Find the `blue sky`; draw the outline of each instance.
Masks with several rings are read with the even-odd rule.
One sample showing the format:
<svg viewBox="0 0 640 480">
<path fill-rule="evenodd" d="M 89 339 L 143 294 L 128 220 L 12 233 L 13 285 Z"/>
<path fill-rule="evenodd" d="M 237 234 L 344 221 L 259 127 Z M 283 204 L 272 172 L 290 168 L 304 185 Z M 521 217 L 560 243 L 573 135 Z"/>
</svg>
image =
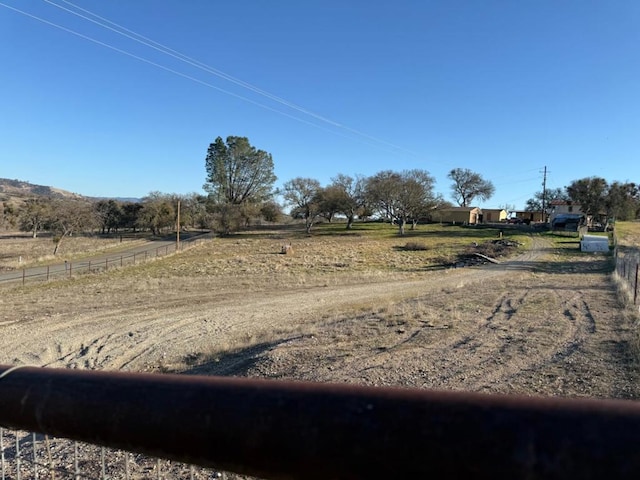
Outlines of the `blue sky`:
<svg viewBox="0 0 640 480">
<path fill-rule="evenodd" d="M 386 2 L 330 0 L 315 1 L 108 0 L 0 0 L 0 176 L 54 186 L 86 195 L 141 197 L 152 191 L 175 193 L 201 192 L 205 177 L 204 159 L 208 145 L 218 136 L 246 136 L 254 146 L 272 153 L 279 184 L 298 176 L 314 178 L 327 185 L 337 173 L 371 175 L 382 170 L 426 169 L 436 178 L 436 191 L 451 199 L 447 172 L 454 168 L 469 168 L 495 183 L 495 196 L 480 206 L 523 205 L 542 185 L 542 170 L 548 168 L 547 186 L 560 188 L 579 178 L 598 175 L 611 180 L 640 182 L 640 47 L 640 1 L 429 1 L 425 0 Z M 213 74 L 69 13 L 55 4 L 105 24 L 105 19 L 183 54 L 220 74 Z M 13 8 L 51 23 L 44 23 Z"/>
</svg>

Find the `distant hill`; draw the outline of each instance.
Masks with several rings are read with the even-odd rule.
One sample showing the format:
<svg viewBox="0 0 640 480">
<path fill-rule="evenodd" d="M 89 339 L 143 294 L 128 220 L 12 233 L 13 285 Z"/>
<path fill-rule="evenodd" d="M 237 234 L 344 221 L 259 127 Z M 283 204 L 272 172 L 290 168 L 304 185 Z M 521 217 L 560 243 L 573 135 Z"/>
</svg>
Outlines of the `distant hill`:
<svg viewBox="0 0 640 480">
<path fill-rule="evenodd" d="M 48 186 L 38 185 L 23 181 L 0 178 L 0 201 L 15 200 L 23 200 L 29 198 L 41 197 L 60 198 L 69 198 L 82 199 L 87 197 L 64 190 Z"/>
<path fill-rule="evenodd" d="M 97 201 L 104 200 L 115 200 L 119 202 L 128 203 L 141 203 L 142 199 L 141 198 L 133 197 L 88 197 L 89 199 Z"/>
</svg>

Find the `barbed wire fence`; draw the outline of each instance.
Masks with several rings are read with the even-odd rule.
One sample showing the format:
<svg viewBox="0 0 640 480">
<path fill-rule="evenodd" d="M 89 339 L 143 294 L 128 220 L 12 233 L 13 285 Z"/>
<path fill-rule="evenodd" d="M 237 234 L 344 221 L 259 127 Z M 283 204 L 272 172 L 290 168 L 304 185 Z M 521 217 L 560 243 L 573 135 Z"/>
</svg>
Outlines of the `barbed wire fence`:
<svg viewBox="0 0 640 480">
<path fill-rule="evenodd" d="M 173 479 L 229 479 L 228 475 L 224 472 L 113 449 L 29 432 L 15 431 L 0 427 L 0 480 L 29 480 L 88 479 L 113 480 L 156 479 L 160 480 Z"/>
<path fill-rule="evenodd" d="M 38 281 L 46 281 L 90 273 L 98 273 L 107 271 L 114 268 L 135 265 L 153 260 L 191 248 L 213 238 L 214 233 L 206 233 L 173 243 L 123 254 L 105 255 L 103 259 L 95 260 L 66 261 L 62 264 L 37 267 L 24 268 L 0 279 L 0 283 L 7 282 L 21 282 L 24 286 L 27 282 Z"/>
<path fill-rule="evenodd" d="M 615 270 L 614 275 L 623 287 L 623 290 L 627 293 L 630 302 L 640 310 L 640 303 L 639 281 L 640 273 L 640 249 L 629 247 L 622 247 L 618 244 L 617 237 L 614 232 L 612 239 L 614 246 L 614 250 Z"/>
<path fill-rule="evenodd" d="M 0 426 L 0 480 L 10 480 L 107 479 L 111 480 L 158 479 L 205 479 L 220 478 L 229 479 L 228 475 L 224 472 L 99 446 L 30 432 L 12 430 Z M 105 256 L 104 260 L 66 262 L 61 269 L 49 266 L 23 269 L 11 278 L 3 278 L 0 282 L 19 282 L 46 281 L 85 274 L 103 272 L 116 267 L 130 266 L 149 261 L 194 247 L 212 239 L 213 233 L 199 235 L 171 244 L 146 249 L 126 254 Z"/>
</svg>

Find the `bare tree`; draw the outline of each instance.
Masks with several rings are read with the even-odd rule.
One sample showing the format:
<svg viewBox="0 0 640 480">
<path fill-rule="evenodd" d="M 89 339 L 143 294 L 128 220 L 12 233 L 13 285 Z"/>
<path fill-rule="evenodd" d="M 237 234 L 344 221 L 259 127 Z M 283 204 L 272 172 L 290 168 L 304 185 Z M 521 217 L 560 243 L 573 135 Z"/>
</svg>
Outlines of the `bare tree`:
<svg viewBox="0 0 640 480">
<path fill-rule="evenodd" d="M 382 215 L 398 224 L 400 235 L 404 235 L 407 221 L 412 220 L 413 227 L 418 218 L 436 205 L 438 201 L 437 197 L 433 194 L 434 179 L 425 170 L 413 170 L 398 172 L 387 170 L 378 173 L 366 181 L 366 195 L 372 204 Z"/>
<path fill-rule="evenodd" d="M 569 198 L 564 189 L 560 188 L 551 188 L 544 191 L 536 192 L 533 198 L 527 199 L 525 206 L 525 211 L 535 212 L 538 211 L 542 212 L 544 204 L 545 206 L 545 215 L 549 215 L 551 202 L 555 200 L 568 200 Z"/>
<path fill-rule="evenodd" d="M 351 229 L 356 215 L 363 213 L 365 202 L 365 197 L 364 193 L 366 180 L 363 176 L 352 177 L 344 174 L 339 174 L 332 178 L 332 182 L 325 190 L 325 196 L 331 195 L 334 201 L 335 209 L 338 213 L 345 215 L 347 219 L 347 229 Z"/>
<path fill-rule="evenodd" d="M 72 234 L 92 229 L 97 226 L 97 221 L 94 208 L 90 203 L 82 200 L 70 199 L 57 199 L 52 201 L 46 224 L 48 228 L 54 235 L 54 241 L 55 245 L 53 255 L 56 255 L 64 239 Z"/>
<path fill-rule="evenodd" d="M 295 218 L 304 218 L 306 231 L 309 234 L 314 223 L 322 211 L 322 188 L 318 180 L 309 178 L 297 177 L 283 184 L 283 197 L 292 207 L 291 215 Z"/>
<path fill-rule="evenodd" d="M 460 207 L 466 207 L 470 206 L 474 199 L 487 200 L 493 195 L 495 189 L 492 183 L 482 178 L 479 174 L 467 169 L 456 168 L 450 171 L 448 176 L 453 182 L 451 186 L 452 190 L 452 197 Z"/>
<path fill-rule="evenodd" d="M 49 199 L 41 198 L 33 198 L 25 201 L 23 205 L 20 208 L 18 213 L 19 217 L 19 225 L 21 230 L 33 233 L 32 234 L 33 238 L 37 238 L 38 232 L 43 229 L 48 218 L 51 205 Z"/>
</svg>

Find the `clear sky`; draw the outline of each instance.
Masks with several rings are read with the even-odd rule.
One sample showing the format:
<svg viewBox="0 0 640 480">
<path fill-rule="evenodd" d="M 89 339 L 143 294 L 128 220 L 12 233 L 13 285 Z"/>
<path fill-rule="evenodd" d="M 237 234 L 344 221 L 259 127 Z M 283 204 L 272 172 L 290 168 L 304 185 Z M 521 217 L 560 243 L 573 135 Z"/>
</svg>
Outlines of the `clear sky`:
<svg viewBox="0 0 640 480">
<path fill-rule="evenodd" d="M 542 170 L 548 167 L 547 187 L 563 187 L 576 179 L 599 175 L 610 181 L 640 181 L 640 3 L 636 0 L 411 1 L 281 0 L 0 0 L 0 177 L 53 186 L 90 196 L 142 197 L 152 191 L 168 193 L 201 192 L 205 177 L 204 160 L 208 146 L 218 136 L 246 136 L 255 147 L 272 153 L 279 185 L 297 176 L 316 178 L 325 186 L 337 173 L 371 175 L 383 170 L 426 169 L 436 178 L 436 190 L 450 200 L 449 170 L 467 167 L 495 183 L 495 196 L 480 207 L 522 206 L 542 185 Z M 143 36 L 176 52 L 168 55 L 86 19 Z"/>
</svg>

